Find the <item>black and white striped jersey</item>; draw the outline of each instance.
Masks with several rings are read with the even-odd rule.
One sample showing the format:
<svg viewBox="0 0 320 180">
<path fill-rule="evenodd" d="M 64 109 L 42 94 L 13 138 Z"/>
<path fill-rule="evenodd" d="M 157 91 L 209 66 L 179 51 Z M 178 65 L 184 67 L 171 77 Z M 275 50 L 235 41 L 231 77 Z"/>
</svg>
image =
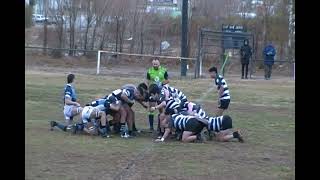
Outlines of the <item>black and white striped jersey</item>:
<svg viewBox="0 0 320 180">
<path fill-rule="evenodd" d="M 169 93 L 169 96 L 175 99 L 179 99 L 180 101 L 184 102 L 188 101 L 187 100 L 186 94 L 185 96 L 184 93 L 178 89 L 175 88 L 167 85 L 164 85 L 161 90 L 161 95 L 164 96 L 165 94 L 166 89 Z"/>
<path fill-rule="evenodd" d="M 182 111 L 188 111 L 188 106 L 191 105 L 192 109 L 191 111 L 195 112 L 196 114 L 194 115 L 202 119 L 206 117 L 206 112 L 203 110 L 199 104 L 196 104 L 192 102 L 186 102 L 184 103 L 183 104 L 181 108 Z"/>
<path fill-rule="evenodd" d="M 187 123 L 190 119 L 194 118 L 194 116 L 191 116 L 179 114 L 173 114 L 171 117 L 171 127 L 173 127 L 179 130 L 184 131 L 185 128 Z"/>
<path fill-rule="evenodd" d="M 165 114 L 171 114 L 169 115 L 177 113 L 181 111 L 180 102 L 181 101 L 176 101 L 176 99 L 170 98 L 170 99 L 166 101 Z"/>
<path fill-rule="evenodd" d="M 206 117 L 208 121 L 208 125 L 207 127 L 209 131 L 213 131 L 218 132 L 220 131 L 222 126 L 223 116 L 218 116 L 216 117 Z"/>
<path fill-rule="evenodd" d="M 224 78 L 222 77 L 224 76 L 218 75 L 219 76 L 215 79 L 215 83 L 217 86 L 218 91 L 222 86 L 224 89 L 223 93 L 220 98 L 219 96 L 219 99 L 230 99 L 230 95 L 228 86 Z"/>
</svg>

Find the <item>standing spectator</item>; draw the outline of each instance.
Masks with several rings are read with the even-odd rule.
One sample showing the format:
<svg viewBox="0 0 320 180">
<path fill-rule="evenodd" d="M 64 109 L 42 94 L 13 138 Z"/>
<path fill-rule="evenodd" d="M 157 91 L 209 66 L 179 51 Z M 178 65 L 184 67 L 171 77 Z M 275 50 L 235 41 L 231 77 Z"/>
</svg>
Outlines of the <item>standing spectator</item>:
<svg viewBox="0 0 320 180">
<path fill-rule="evenodd" d="M 249 79 L 247 78 L 248 72 L 248 67 L 249 61 L 252 55 L 252 48 L 250 47 L 248 39 L 245 39 L 244 41 L 244 45 L 241 47 L 240 52 L 241 58 L 242 70 L 242 74 L 241 79 Z M 245 77 L 244 74 L 244 68 L 245 70 Z"/>
<path fill-rule="evenodd" d="M 149 68 L 147 72 L 147 83 L 149 87 L 152 84 L 157 84 L 160 89 L 161 89 L 162 86 L 169 83 L 167 69 L 161 66 L 158 58 L 154 58 L 152 61 L 152 66 L 154 67 Z M 149 109 L 149 116 L 148 114 L 149 121 L 150 131 L 154 131 L 153 123 L 154 119 L 154 112 Z M 149 105 L 150 107 L 154 107 L 156 104 L 156 102 L 151 100 L 150 102 L 149 100 Z"/>
<path fill-rule="evenodd" d="M 264 49 L 263 53 L 264 55 L 265 74 L 265 79 L 268 80 L 270 79 L 272 71 L 272 66 L 274 63 L 274 58 L 276 54 L 276 51 L 274 47 L 270 42 Z"/>
</svg>

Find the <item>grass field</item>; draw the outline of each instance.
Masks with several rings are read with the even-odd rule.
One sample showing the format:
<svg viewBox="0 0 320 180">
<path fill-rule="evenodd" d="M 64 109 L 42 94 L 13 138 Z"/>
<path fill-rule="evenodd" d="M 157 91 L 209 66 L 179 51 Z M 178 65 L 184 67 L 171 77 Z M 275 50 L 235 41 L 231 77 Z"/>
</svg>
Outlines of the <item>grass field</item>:
<svg viewBox="0 0 320 180">
<path fill-rule="evenodd" d="M 25 102 L 26 106 L 25 129 L 25 179 L 177 179 L 217 179 L 221 180 L 244 179 L 264 180 L 269 179 L 279 180 L 288 179 L 295 179 L 295 82 L 281 79 L 268 81 L 260 80 L 252 80 L 226 79 L 229 85 L 232 100 L 227 113 L 233 118 L 234 127 L 245 130 L 245 143 L 232 142 L 222 143 L 211 141 L 204 143 L 195 143 L 185 144 L 173 141 L 162 144 L 153 143 L 151 135 L 141 135 L 133 139 L 127 140 L 116 137 L 105 139 L 83 135 L 73 135 L 57 130 L 49 132 L 49 120 L 55 120 L 63 122 L 62 105 L 62 89 L 65 82 L 66 74 L 40 71 L 29 71 L 25 71 Z M 105 95 L 127 83 L 138 84 L 141 79 L 110 76 L 96 76 L 81 74 L 76 74 L 76 86 L 79 100 L 81 104 L 90 102 L 97 97 Z M 201 79 L 199 80 L 172 80 L 171 85 L 183 91 L 191 101 L 199 100 L 206 112 L 212 115 L 217 105 L 216 89 L 206 94 L 205 92 L 213 86 L 209 79 Z M 146 111 L 138 104 L 134 104 L 136 115 L 137 128 L 145 129 L 148 125 Z"/>
</svg>

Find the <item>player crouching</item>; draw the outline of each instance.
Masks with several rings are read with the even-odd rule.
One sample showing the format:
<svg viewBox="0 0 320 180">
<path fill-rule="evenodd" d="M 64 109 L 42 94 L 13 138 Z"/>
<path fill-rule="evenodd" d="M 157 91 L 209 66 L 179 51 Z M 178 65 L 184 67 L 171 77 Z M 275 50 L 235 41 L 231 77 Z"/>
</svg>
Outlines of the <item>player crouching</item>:
<svg viewBox="0 0 320 180">
<path fill-rule="evenodd" d="M 217 141 L 226 142 L 224 141 L 229 141 L 232 139 L 237 139 L 242 143 L 244 142 L 243 138 L 239 130 L 235 131 L 232 131 L 232 118 L 228 115 L 222 115 L 224 116 L 212 117 L 208 117 L 207 115 L 206 119 L 208 120 L 206 124 L 207 124 L 207 128 L 210 133 L 213 133 L 214 136 Z"/>
<path fill-rule="evenodd" d="M 174 114 L 168 117 L 171 117 L 169 118 L 165 118 L 162 122 L 161 126 L 165 128 L 165 130 L 164 134 L 160 139 L 156 139 L 155 142 L 163 142 L 168 136 L 173 129 L 177 130 L 181 132 L 182 132 L 182 136 L 181 141 L 184 142 L 193 142 L 197 140 L 202 140 L 201 135 L 200 133 L 205 126 L 206 128 L 206 123 L 205 125 L 206 120 L 202 120 L 194 116 L 179 114 Z"/>
<path fill-rule="evenodd" d="M 99 110 L 99 108 L 91 106 L 85 106 L 82 111 L 81 115 L 81 119 L 82 123 L 80 124 L 75 124 L 73 127 L 73 131 L 74 135 L 77 131 L 82 131 L 82 130 L 91 135 L 99 135 L 99 134 L 104 138 L 108 138 L 110 137 L 108 133 L 108 125 L 106 115 L 107 114 L 103 111 Z"/>
</svg>

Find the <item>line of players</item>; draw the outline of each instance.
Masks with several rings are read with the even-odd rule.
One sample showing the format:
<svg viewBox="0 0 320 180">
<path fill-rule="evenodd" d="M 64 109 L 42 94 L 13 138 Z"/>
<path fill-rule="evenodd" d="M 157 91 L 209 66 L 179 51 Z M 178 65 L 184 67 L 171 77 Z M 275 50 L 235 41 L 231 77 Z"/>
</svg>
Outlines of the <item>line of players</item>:
<svg viewBox="0 0 320 180">
<path fill-rule="evenodd" d="M 148 88 L 144 82 L 137 86 L 130 84 L 125 85 L 102 98 L 94 101 L 82 108 L 76 101 L 76 95 L 75 91 L 72 87 L 67 85 L 65 89 L 64 101 L 65 103 L 64 112 L 68 125 L 66 126 L 60 123 L 53 121 L 50 122 L 51 129 L 57 127 L 65 131 L 68 129 L 75 134 L 78 132 L 85 132 L 92 135 L 99 135 L 104 138 L 110 137 L 111 130 L 110 125 L 116 133 L 120 133 L 121 138 L 129 138 L 135 135 L 136 130 L 135 123 L 135 116 L 134 112 L 131 108 L 135 101 L 141 104 L 144 108 L 148 108 L 147 102 L 156 102 L 156 106 L 149 107 L 151 111 L 159 110 L 158 123 L 158 127 L 159 135 L 155 142 L 163 142 L 171 134 L 175 135 L 177 139 L 184 142 L 201 141 L 203 136 L 201 133 L 205 127 L 218 141 L 228 141 L 235 138 L 242 142 L 244 142 L 240 131 L 232 131 L 232 121 L 231 117 L 227 115 L 222 116 L 208 116 L 200 105 L 189 101 L 182 91 L 166 84 L 161 87 L 155 84 L 151 84 Z M 79 114 L 82 122 L 74 124 L 72 122 L 73 117 Z M 107 121 L 107 115 L 113 116 L 113 120 Z M 68 82 L 69 84 L 69 75 Z"/>
</svg>

